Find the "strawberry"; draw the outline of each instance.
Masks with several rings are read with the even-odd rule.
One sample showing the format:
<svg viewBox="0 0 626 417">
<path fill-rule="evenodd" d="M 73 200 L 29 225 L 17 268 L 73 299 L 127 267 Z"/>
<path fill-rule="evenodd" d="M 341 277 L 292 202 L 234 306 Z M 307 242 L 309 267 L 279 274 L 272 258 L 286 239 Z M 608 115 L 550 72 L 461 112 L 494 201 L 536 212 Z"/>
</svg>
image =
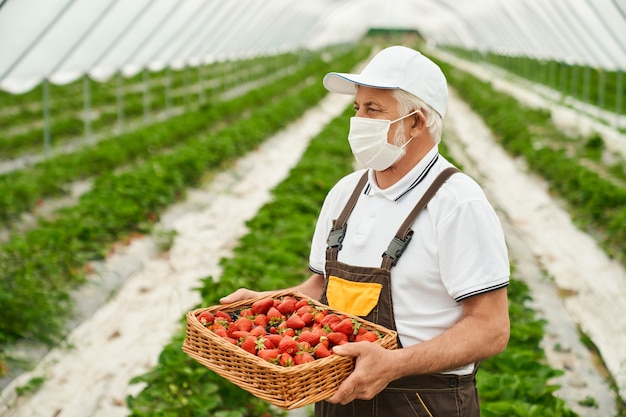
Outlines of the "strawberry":
<svg viewBox="0 0 626 417">
<path fill-rule="evenodd" d="M 277 360 L 277 359 L 280 354 L 280 350 L 278 349 L 262 349 L 264 350 L 259 350 L 257 354 L 258 357 L 269 362 L 273 362 Z"/>
<path fill-rule="evenodd" d="M 366 331 L 365 333 L 359 334 L 355 337 L 355 342 L 364 341 L 374 342 L 378 340 L 379 338 L 378 334 L 377 334 L 373 331 Z"/>
<path fill-rule="evenodd" d="M 250 334 L 256 336 L 263 336 L 267 334 L 267 333 L 264 327 L 262 326 L 255 326 L 252 330 L 251 328 Z"/>
<path fill-rule="evenodd" d="M 340 332 L 335 332 L 333 331 L 327 335 L 327 337 L 331 344 L 336 345 L 338 345 L 343 344 L 348 342 L 348 337 L 349 336 L 344 333 Z"/>
<path fill-rule="evenodd" d="M 256 347 L 257 351 L 260 351 L 266 349 L 272 349 L 277 347 L 268 339 L 262 336 L 256 338 Z"/>
<path fill-rule="evenodd" d="M 307 304 L 307 305 L 297 308 L 296 311 L 299 316 L 302 316 L 307 313 L 311 314 L 316 311 L 315 310 L 313 307 Z"/>
<path fill-rule="evenodd" d="M 289 336 L 284 336 L 280 341 L 278 347 L 283 353 L 293 354 L 298 351 L 298 344 L 294 339 L 293 337 Z"/>
<path fill-rule="evenodd" d="M 288 367 L 289 366 L 293 366 L 293 356 L 289 354 L 284 352 L 280 354 L 280 358 L 279 361 L 280 365 Z"/>
<path fill-rule="evenodd" d="M 327 310 L 316 310 L 313 314 L 315 323 L 321 324 L 325 317 L 327 316 L 328 312 Z"/>
<path fill-rule="evenodd" d="M 285 337 L 286 336 L 295 337 L 296 335 L 295 330 L 291 328 L 285 328 L 280 331 L 281 336 Z"/>
<path fill-rule="evenodd" d="M 298 342 L 303 343 L 301 342 L 306 342 L 310 344 L 312 346 L 314 346 L 318 344 L 320 340 L 320 335 L 314 332 L 309 330 L 305 330 L 300 333 L 298 337 Z"/>
<path fill-rule="evenodd" d="M 240 347 L 246 351 L 254 355 L 258 354 L 257 353 L 256 342 L 257 337 L 249 335 L 241 342 Z"/>
<path fill-rule="evenodd" d="M 251 308 L 246 308 L 248 309 L 243 309 L 239 312 L 239 316 L 242 317 L 249 317 L 249 318 L 254 316 L 254 315 L 251 310 Z"/>
<path fill-rule="evenodd" d="M 204 325 L 204 326 L 208 326 L 212 324 L 213 324 L 215 318 L 213 314 L 207 311 L 204 311 L 197 316 L 198 321 Z"/>
<path fill-rule="evenodd" d="M 247 317 L 239 317 L 234 323 L 236 326 L 238 330 L 245 331 L 249 332 L 253 327 L 253 323 L 251 319 Z"/>
<path fill-rule="evenodd" d="M 269 323 L 269 321 L 266 315 L 264 314 L 258 314 L 254 319 L 253 323 L 256 325 L 260 326 L 267 327 Z"/>
<path fill-rule="evenodd" d="M 328 349 L 328 347 L 321 343 L 317 345 L 316 345 L 313 352 L 314 356 L 319 359 L 327 357 L 333 355 L 332 351 Z"/>
<path fill-rule="evenodd" d="M 334 325 L 330 325 L 333 332 L 338 332 L 343 333 L 349 336 L 356 334 L 360 325 L 355 319 L 346 318 L 341 321 L 333 326 Z"/>
<path fill-rule="evenodd" d="M 277 324 L 283 321 L 284 320 L 284 316 L 283 315 L 278 309 L 274 307 L 270 307 L 266 315 L 268 320 L 270 324 Z"/>
<path fill-rule="evenodd" d="M 332 327 L 333 324 L 338 323 L 342 320 L 341 319 L 337 314 L 333 313 L 330 313 L 325 315 L 320 323 L 323 325 L 328 325 Z"/>
<path fill-rule="evenodd" d="M 305 352 L 298 352 L 294 357 L 294 363 L 295 365 L 299 365 L 305 363 L 314 361 L 315 359 L 309 352 L 303 351 Z"/>
<path fill-rule="evenodd" d="M 308 312 L 306 312 L 302 314 L 301 317 L 303 321 L 306 325 L 310 325 L 314 322 L 314 318 L 312 313 Z"/>
<path fill-rule="evenodd" d="M 305 323 L 301 317 L 296 314 L 293 314 L 288 318 L 286 322 L 286 326 L 295 330 L 299 330 L 305 327 Z"/>
<path fill-rule="evenodd" d="M 238 330 L 234 330 L 236 331 L 229 332 L 228 335 L 233 338 L 238 339 L 244 339 L 252 334 L 249 332 Z"/>
<path fill-rule="evenodd" d="M 302 300 L 298 300 L 296 304 L 296 309 L 299 309 L 304 306 L 310 306 L 309 300 L 305 299 L 300 299 Z"/>
<path fill-rule="evenodd" d="M 215 316 L 216 318 L 220 318 L 227 321 L 228 322 L 232 322 L 232 319 L 230 315 L 224 311 L 218 310 L 217 312 L 216 310 Z"/>
<path fill-rule="evenodd" d="M 278 347 L 279 344 L 281 339 L 282 339 L 282 335 L 276 334 L 270 334 L 265 336 L 266 339 L 270 340 L 275 347 Z"/>
<path fill-rule="evenodd" d="M 304 351 L 309 352 L 311 349 L 311 344 L 308 342 L 304 341 L 302 342 L 298 342 L 298 348 L 299 352 L 303 352 Z"/>
<path fill-rule="evenodd" d="M 274 305 L 274 299 L 270 297 L 267 297 L 254 302 L 251 306 L 251 310 L 252 314 L 256 315 L 259 314 L 266 314 L 270 308 Z"/>
<path fill-rule="evenodd" d="M 276 307 L 282 314 L 286 316 L 292 314 L 296 311 L 296 300 L 292 298 L 287 297 Z"/>
</svg>

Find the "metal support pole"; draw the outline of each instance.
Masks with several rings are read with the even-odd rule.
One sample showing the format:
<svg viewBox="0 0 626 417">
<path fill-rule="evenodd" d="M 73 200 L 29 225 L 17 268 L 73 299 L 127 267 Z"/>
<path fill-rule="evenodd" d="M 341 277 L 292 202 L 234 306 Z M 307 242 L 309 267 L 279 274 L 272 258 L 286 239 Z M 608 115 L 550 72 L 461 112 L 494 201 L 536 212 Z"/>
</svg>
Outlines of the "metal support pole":
<svg viewBox="0 0 626 417">
<path fill-rule="evenodd" d="M 44 155 L 49 158 L 51 151 L 51 131 L 50 120 L 49 97 L 49 82 L 47 78 L 43 80 L 42 88 L 43 86 L 43 107 L 44 129 Z"/>
<path fill-rule="evenodd" d="M 91 114 L 91 100 L 90 81 L 88 75 L 85 73 L 83 76 L 83 90 L 84 108 L 83 117 L 84 125 L 85 141 L 87 145 L 92 143 Z"/>
<path fill-rule="evenodd" d="M 148 124 L 150 120 L 150 83 L 148 70 L 147 68 L 143 70 L 143 105 L 144 123 Z"/>
<path fill-rule="evenodd" d="M 617 69 L 616 76 L 617 77 L 616 84 L 616 111 L 615 109 L 616 117 L 616 125 L 620 126 L 619 125 L 619 121 L 622 115 L 623 109 L 624 86 L 623 85 L 623 71 Z"/>
<path fill-rule="evenodd" d="M 123 78 L 121 72 L 118 72 L 117 77 L 117 134 L 121 135 L 123 131 L 124 113 L 124 102 L 123 89 L 124 85 L 123 84 Z"/>
<path fill-rule="evenodd" d="M 166 69 L 165 80 L 165 91 L 166 111 L 166 115 L 168 118 L 171 114 L 172 100 L 171 83 L 172 85 L 171 74 L 171 68 L 167 67 Z"/>
</svg>

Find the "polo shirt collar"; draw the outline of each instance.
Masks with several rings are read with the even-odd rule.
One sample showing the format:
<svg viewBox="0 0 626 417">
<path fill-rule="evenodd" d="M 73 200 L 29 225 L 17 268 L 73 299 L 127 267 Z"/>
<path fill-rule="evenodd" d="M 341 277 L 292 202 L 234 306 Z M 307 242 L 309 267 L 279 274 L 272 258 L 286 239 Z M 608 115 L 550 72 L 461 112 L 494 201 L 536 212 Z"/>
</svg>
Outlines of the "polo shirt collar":
<svg viewBox="0 0 626 417">
<path fill-rule="evenodd" d="M 396 183 L 385 189 L 380 189 L 376 182 L 374 171 L 370 168 L 368 174 L 369 181 L 364 193 L 372 196 L 377 195 L 381 195 L 390 200 L 396 201 L 418 185 L 427 175 L 430 170 L 435 164 L 439 156 L 437 144 L 422 158 L 418 164 Z"/>
</svg>

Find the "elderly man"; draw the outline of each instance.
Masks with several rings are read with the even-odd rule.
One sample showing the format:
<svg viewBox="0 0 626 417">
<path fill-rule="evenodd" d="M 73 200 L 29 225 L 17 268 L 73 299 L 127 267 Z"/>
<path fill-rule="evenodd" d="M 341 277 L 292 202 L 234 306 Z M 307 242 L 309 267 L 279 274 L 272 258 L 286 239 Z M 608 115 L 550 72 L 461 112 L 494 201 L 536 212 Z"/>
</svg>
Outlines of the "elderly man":
<svg viewBox="0 0 626 417">
<path fill-rule="evenodd" d="M 354 95 L 355 117 L 351 118 L 348 140 L 357 161 L 365 167 L 342 178 L 329 192 L 320 213 L 312 242 L 309 267 L 314 275 L 294 289 L 342 311 L 357 315 L 397 331 L 400 349 L 388 350 L 371 343 L 351 343 L 335 347 L 334 353 L 356 357 L 356 368 L 331 398 L 316 405 L 316 416 L 480 416 L 475 376 L 479 361 L 503 351 L 509 338 L 508 300 L 506 290 L 509 280 L 509 264 L 506 245 L 499 220 L 478 184 L 452 166 L 438 151 L 447 102 L 447 82 L 439 67 L 417 51 L 401 46 L 393 46 L 380 51 L 359 74 L 330 73 L 324 77 L 324 85 L 331 92 Z M 221 300 L 225 304 L 260 295 L 253 291 L 241 289 Z"/>
</svg>

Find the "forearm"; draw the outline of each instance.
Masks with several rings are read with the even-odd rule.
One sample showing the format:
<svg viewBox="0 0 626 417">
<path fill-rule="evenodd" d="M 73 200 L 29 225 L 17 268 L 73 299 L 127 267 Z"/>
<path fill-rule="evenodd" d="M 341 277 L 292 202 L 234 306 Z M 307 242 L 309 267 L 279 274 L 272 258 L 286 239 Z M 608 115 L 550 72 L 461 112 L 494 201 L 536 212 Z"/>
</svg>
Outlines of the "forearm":
<svg viewBox="0 0 626 417">
<path fill-rule="evenodd" d="M 307 280 L 296 286 L 291 288 L 291 290 L 299 292 L 313 299 L 318 300 L 321 296 L 323 291 L 324 285 L 324 277 L 319 274 L 312 274 Z"/>
<path fill-rule="evenodd" d="M 464 306 L 464 315 L 460 321 L 437 337 L 419 344 L 395 351 L 390 351 L 391 363 L 395 364 L 392 370 L 393 374 L 393 379 L 414 374 L 436 373 L 455 369 L 492 356 L 504 350 L 508 341 L 510 328 L 506 295 L 506 289 L 479 296 L 484 298 L 481 304 L 474 299 Z"/>
</svg>

